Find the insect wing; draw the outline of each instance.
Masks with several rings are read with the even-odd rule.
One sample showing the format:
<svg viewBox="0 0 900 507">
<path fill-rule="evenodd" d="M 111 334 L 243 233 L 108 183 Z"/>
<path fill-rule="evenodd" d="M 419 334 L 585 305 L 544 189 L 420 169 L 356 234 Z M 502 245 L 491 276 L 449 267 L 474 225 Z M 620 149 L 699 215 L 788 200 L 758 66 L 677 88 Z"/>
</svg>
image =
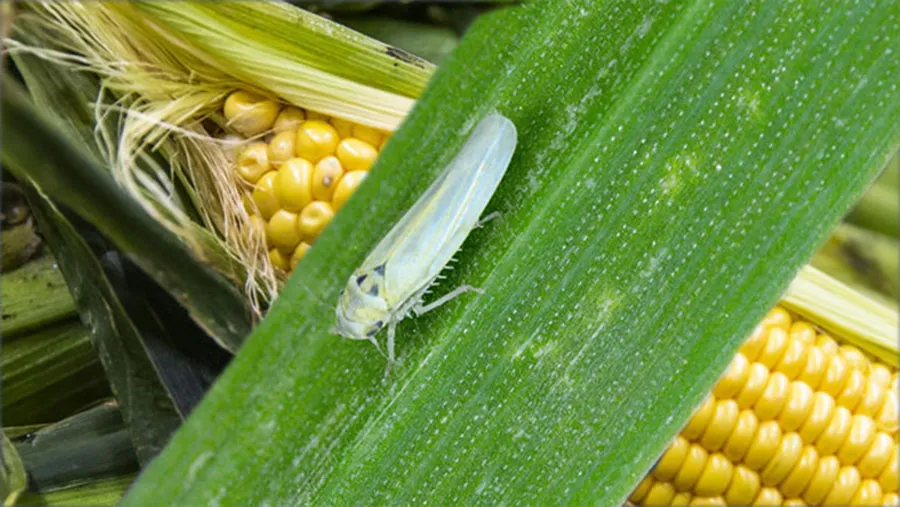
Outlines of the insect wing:
<svg viewBox="0 0 900 507">
<path fill-rule="evenodd" d="M 504 116 L 494 113 L 483 119 L 445 170 L 370 254 L 361 270 L 370 270 L 384 264 L 384 296 L 391 307 L 401 304 L 435 278 L 454 255 L 478 220 L 506 171 L 515 149 L 517 138 L 514 124 Z"/>
</svg>

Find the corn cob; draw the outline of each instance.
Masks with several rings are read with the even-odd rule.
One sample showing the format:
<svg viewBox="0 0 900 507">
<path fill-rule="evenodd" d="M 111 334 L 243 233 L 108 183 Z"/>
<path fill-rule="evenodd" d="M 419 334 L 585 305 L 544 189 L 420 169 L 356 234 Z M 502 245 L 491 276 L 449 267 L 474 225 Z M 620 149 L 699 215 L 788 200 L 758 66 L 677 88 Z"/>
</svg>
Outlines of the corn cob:
<svg viewBox="0 0 900 507">
<path fill-rule="evenodd" d="M 848 505 L 898 505 L 898 370 L 848 344 L 842 343 L 779 306 L 773 309 L 744 344 L 710 394 L 631 496 L 629 501 L 641 505 L 805 505 L 809 504 Z"/>
<path fill-rule="evenodd" d="M 265 239 L 272 266 L 286 273 L 293 269 L 364 178 L 391 134 L 373 128 L 279 103 L 249 92 L 238 90 L 229 95 L 224 103 L 223 112 L 229 127 L 245 138 L 253 141 L 242 147 L 236 158 L 235 168 L 244 186 L 244 201 L 252 227 L 257 228 Z"/>
</svg>

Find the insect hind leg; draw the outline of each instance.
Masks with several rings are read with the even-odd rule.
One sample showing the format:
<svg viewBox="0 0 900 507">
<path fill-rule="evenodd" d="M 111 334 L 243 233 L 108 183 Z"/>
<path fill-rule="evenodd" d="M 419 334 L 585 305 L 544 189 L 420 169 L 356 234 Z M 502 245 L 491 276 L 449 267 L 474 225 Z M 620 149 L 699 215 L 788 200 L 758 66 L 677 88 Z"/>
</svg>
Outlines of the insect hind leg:
<svg viewBox="0 0 900 507">
<path fill-rule="evenodd" d="M 480 228 L 484 226 L 488 222 L 495 219 L 499 218 L 501 215 L 497 210 L 483 217 L 475 224 L 475 228 Z"/>
<path fill-rule="evenodd" d="M 468 285 L 464 285 L 458 287 L 434 301 L 427 304 L 423 304 L 420 302 L 413 306 L 412 310 L 416 316 L 421 315 L 437 308 L 463 294 L 467 292 L 475 292 L 481 294 L 485 293 L 483 289 L 478 288 Z"/>
</svg>

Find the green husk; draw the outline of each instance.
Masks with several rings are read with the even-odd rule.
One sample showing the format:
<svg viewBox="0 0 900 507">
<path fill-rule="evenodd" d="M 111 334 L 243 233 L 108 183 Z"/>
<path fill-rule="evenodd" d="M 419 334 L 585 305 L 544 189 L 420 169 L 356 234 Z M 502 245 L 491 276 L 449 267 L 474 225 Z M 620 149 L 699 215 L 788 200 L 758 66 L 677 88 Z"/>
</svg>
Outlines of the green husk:
<svg viewBox="0 0 900 507">
<path fill-rule="evenodd" d="M 27 486 L 27 475 L 22 461 L 15 448 L 5 433 L 2 437 L 2 454 L 0 454 L 0 484 L 3 497 L 3 506 L 10 506 L 15 505 L 19 497 L 25 490 Z"/>
<path fill-rule="evenodd" d="M 0 299 L 3 303 L 2 315 L 3 333 L 5 339 L 49 324 L 69 317 L 75 314 L 74 302 L 68 290 L 64 279 L 54 259 L 49 255 L 34 260 L 13 271 L 3 273 L 0 288 Z"/>
<path fill-rule="evenodd" d="M 114 402 L 106 402 L 35 432 L 23 441 L 14 443 L 30 479 L 33 492 L 49 491 L 89 483 L 101 478 L 117 477 L 137 472 L 138 462 L 128 434 L 117 406 Z"/>
<path fill-rule="evenodd" d="M 126 474 L 121 476 L 93 481 L 71 487 L 39 493 L 25 492 L 21 497 L 21 504 L 39 506 L 82 507 L 111 506 L 117 504 L 135 478 L 137 474 Z"/>
<path fill-rule="evenodd" d="M 61 323 L 47 325 L 36 332 L 4 341 L 0 371 L 2 375 L 2 419 L 3 425 L 21 425 L 52 422 L 75 413 L 79 409 L 101 398 L 109 396 L 109 387 L 87 329 L 75 318 Z"/>
<path fill-rule="evenodd" d="M 783 299 L 783 304 L 789 309 L 805 317 L 830 332 L 895 367 L 900 363 L 897 340 L 898 332 L 898 315 L 895 308 L 884 305 L 855 291 L 839 281 L 808 265 L 791 284 Z"/>
</svg>

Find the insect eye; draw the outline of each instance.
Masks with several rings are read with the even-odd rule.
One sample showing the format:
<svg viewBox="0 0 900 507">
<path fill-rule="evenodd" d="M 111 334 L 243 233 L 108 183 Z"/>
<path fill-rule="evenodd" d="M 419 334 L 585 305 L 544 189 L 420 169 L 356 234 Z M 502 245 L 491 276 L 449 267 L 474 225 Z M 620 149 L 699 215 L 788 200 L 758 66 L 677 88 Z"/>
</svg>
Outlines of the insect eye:
<svg viewBox="0 0 900 507">
<path fill-rule="evenodd" d="M 367 274 L 363 274 L 356 277 L 356 284 L 360 286 L 366 280 L 367 276 Z"/>
<path fill-rule="evenodd" d="M 385 272 L 385 265 L 383 262 L 382 264 L 374 268 L 374 272 L 380 276 L 383 276 Z"/>
<path fill-rule="evenodd" d="M 376 329 L 380 329 L 384 324 L 383 322 L 379 320 L 374 323 L 374 325 Z"/>
<path fill-rule="evenodd" d="M 369 289 L 368 294 L 374 296 L 378 296 L 379 293 L 379 289 L 377 284 L 373 284 L 371 288 Z"/>
</svg>

